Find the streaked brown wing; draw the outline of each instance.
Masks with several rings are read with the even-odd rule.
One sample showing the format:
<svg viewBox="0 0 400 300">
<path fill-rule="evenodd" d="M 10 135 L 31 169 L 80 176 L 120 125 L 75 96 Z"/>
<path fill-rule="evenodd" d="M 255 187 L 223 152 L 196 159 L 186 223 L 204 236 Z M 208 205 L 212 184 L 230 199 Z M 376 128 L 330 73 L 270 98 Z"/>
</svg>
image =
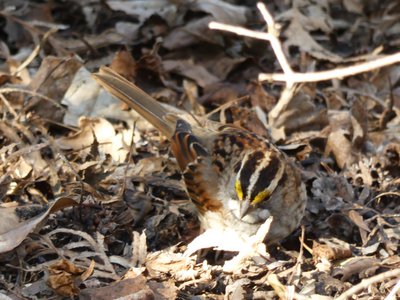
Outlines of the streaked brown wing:
<svg viewBox="0 0 400 300">
<path fill-rule="evenodd" d="M 190 124 L 185 121 L 181 119 L 178 119 L 176 125 L 176 129 L 171 139 L 171 149 L 178 162 L 178 164 L 182 171 L 184 172 L 189 164 L 195 162 L 198 157 L 205 157 L 209 156 L 207 150 L 202 146 L 197 138 L 193 134 Z"/>
<path fill-rule="evenodd" d="M 178 119 L 175 132 L 171 139 L 171 149 L 178 162 L 178 164 L 182 171 L 189 196 L 202 214 L 203 213 L 209 210 L 213 211 L 219 209 L 223 204 L 212 196 L 217 194 L 218 190 L 215 188 L 216 184 L 219 180 L 217 175 L 211 166 L 211 160 L 208 152 L 203 146 L 193 133 L 190 124 L 181 119 Z"/>
</svg>

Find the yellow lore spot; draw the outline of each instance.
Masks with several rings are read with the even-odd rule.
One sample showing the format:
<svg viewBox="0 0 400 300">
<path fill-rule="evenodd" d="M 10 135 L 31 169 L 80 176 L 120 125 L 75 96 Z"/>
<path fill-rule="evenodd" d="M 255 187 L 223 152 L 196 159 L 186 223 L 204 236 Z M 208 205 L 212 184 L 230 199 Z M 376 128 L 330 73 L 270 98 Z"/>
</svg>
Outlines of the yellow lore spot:
<svg viewBox="0 0 400 300">
<path fill-rule="evenodd" d="M 237 195 L 239 199 L 239 200 L 243 200 L 243 192 L 241 184 L 239 180 L 237 179 L 235 182 L 235 188 Z"/>
<path fill-rule="evenodd" d="M 253 201 L 250 203 L 254 205 L 261 202 L 262 201 L 267 197 L 270 195 L 270 191 L 266 189 L 266 190 L 263 191 L 257 194 Z"/>
</svg>

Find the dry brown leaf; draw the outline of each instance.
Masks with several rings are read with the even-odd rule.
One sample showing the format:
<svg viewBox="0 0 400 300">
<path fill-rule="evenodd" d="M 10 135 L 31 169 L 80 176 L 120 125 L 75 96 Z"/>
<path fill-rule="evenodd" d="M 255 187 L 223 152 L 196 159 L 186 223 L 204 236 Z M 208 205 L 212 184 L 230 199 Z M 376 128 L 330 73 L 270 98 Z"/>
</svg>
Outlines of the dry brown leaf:
<svg viewBox="0 0 400 300">
<path fill-rule="evenodd" d="M 199 104 L 197 100 L 198 98 L 198 88 L 196 84 L 192 81 L 188 80 L 183 80 L 183 86 L 186 97 L 188 101 L 185 104 L 189 105 L 189 108 L 186 110 L 192 112 L 196 115 L 204 115 L 205 111 L 204 107 Z"/>
<path fill-rule="evenodd" d="M 312 130 L 320 130 L 328 124 L 328 117 L 326 108 L 319 105 L 312 99 L 313 95 L 308 91 L 301 90 L 296 93 L 285 108 L 281 110 L 277 118 L 272 120 L 270 125 L 276 128 L 284 128 L 286 135 L 296 131 L 298 132 Z"/>
<path fill-rule="evenodd" d="M 8 58 L 7 61 L 7 65 L 9 66 L 10 74 L 13 74 L 12 75 L 9 79 L 11 83 L 17 84 L 28 85 L 31 83 L 32 79 L 28 69 L 26 66 L 24 68 L 21 61 L 18 61 L 12 58 Z M 0 74 L 0 82 L 2 81 L 1 76 Z M 20 49 L 23 51 L 25 50 Z"/>
<path fill-rule="evenodd" d="M 221 80 L 225 80 L 231 72 L 233 70 L 238 66 L 243 63 L 246 59 L 242 57 L 238 57 L 230 58 L 232 57 L 227 57 L 225 53 L 222 52 L 218 54 L 214 53 L 208 55 L 202 59 L 198 60 L 198 64 L 203 65 L 209 72 L 217 77 Z"/>
<path fill-rule="evenodd" d="M 207 16 L 202 18 L 188 22 L 185 26 L 176 28 L 168 34 L 165 38 L 163 42 L 163 46 L 169 50 L 174 50 L 205 42 L 208 43 L 223 46 L 223 41 L 222 36 L 209 29 L 208 25 L 210 22 L 215 20 L 212 16 Z"/>
<path fill-rule="evenodd" d="M 201 87 L 204 87 L 218 82 L 221 80 L 212 74 L 204 67 L 200 65 L 195 64 L 192 60 L 164 60 L 163 65 L 164 71 L 178 74 L 186 77 L 193 80 Z"/>
<path fill-rule="evenodd" d="M 137 163 L 132 171 L 135 172 L 131 174 L 143 176 L 150 174 L 156 173 L 162 171 L 165 161 L 165 159 L 161 157 L 157 157 L 153 156 L 155 157 L 150 157 L 144 158 Z"/>
<path fill-rule="evenodd" d="M 88 51 L 88 45 L 90 45 L 91 49 L 97 49 L 106 47 L 110 45 L 116 44 L 123 45 L 125 44 L 125 40 L 123 35 L 119 33 L 114 30 L 108 30 L 110 31 L 105 31 L 101 33 L 96 34 L 86 35 L 79 39 L 75 38 L 71 38 L 67 39 L 61 37 L 57 37 L 54 42 L 58 48 L 62 48 L 65 52 L 80 53 Z"/>
<path fill-rule="evenodd" d="M 82 282 L 86 280 L 93 274 L 94 270 L 96 264 L 94 260 L 92 260 L 89 266 L 80 276 L 80 281 Z"/>
<path fill-rule="evenodd" d="M 54 20 L 51 11 L 49 3 L 44 3 L 33 6 L 30 6 L 29 9 L 18 9 L 17 19 L 12 18 L 8 17 L 4 18 L 5 22 L 4 31 L 6 32 L 8 41 L 15 45 L 20 45 L 21 48 L 32 42 L 32 39 L 38 38 L 38 33 L 33 27 L 28 20 L 38 20 L 36 21 L 50 24 L 51 23 L 55 25 L 53 22 Z M 6 0 L 2 2 L 4 10 L 3 16 L 13 15 L 16 6 L 20 4 L 27 4 L 23 2 L 19 2 L 9 1 Z"/>
<path fill-rule="evenodd" d="M 171 279 L 163 282 L 152 281 L 148 281 L 148 285 L 151 289 L 155 295 L 155 299 L 176 299 L 178 294 L 178 289 L 175 285 L 175 282 Z"/>
<path fill-rule="evenodd" d="M 247 278 L 244 278 L 237 280 L 231 284 L 227 285 L 226 288 L 225 295 L 226 299 L 245 299 L 248 294 L 246 287 L 247 286 L 251 284 L 251 280 Z"/>
<path fill-rule="evenodd" d="M 122 162 L 124 161 L 129 150 L 125 146 L 130 144 L 130 139 L 133 135 L 128 130 L 117 134 L 112 124 L 105 119 L 101 118 L 82 118 L 79 121 L 80 131 L 69 137 L 63 137 L 57 140 L 58 145 L 61 149 L 68 150 L 82 151 L 88 154 L 91 149 L 90 147 L 96 140 L 98 144 L 98 151 L 101 156 L 107 154 L 111 155 L 114 160 Z"/>
<path fill-rule="evenodd" d="M 285 12 L 276 19 L 279 20 L 286 20 L 290 21 L 290 26 L 283 32 L 287 39 L 283 44 L 287 52 L 291 46 L 297 46 L 301 50 L 316 58 L 338 63 L 343 60 L 341 57 L 324 48 L 314 39 L 310 33 L 311 31 L 320 30 L 324 31 L 329 34 L 332 30 L 332 21 L 330 17 L 322 7 L 318 6 L 319 2 L 316 4 L 307 3 L 301 9 L 302 11 L 306 11 L 308 15 L 305 15 L 300 12 L 299 8 L 294 7 L 290 10 Z"/>
<path fill-rule="evenodd" d="M 367 231 L 365 232 L 369 232 L 371 231 L 366 223 L 365 223 L 363 218 L 358 212 L 354 210 L 350 210 L 348 214 L 349 217 L 353 222 L 356 225 L 361 229 Z"/>
<path fill-rule="evenodd" d="M 71 262 L 64 259 L 62 259 L 49 266 L 48 270 L 49 272 L 49 277 L 47 281 L 48 285 L 58 294 L 64 296 L 68 296 L 70 297 L 75 296 L 79 293 L 79 289 L 76 283 L 76 279 L 84 273 L 85 269 L 78 267 Z"/>
<path fill-rule="evenodd" d="M 250 95 L 251 103 L 255 106 L 259 106 L 268 113 L 276 104 L 277 100 L 274 96 L 269 93 L 267 93 L 260 82 L 251 82 L 247 87 L 247 91 L 248 91 Z"/>
<path fill-rule="evenodd" d="M 12 76 L 10 74 L 0 71 L 0 86 L 8 82 L 12 79 Z"/>
<path fill-rule="evenodd" d="M 306 0 L 296 2 L 293 6 L 294 12 L 297 16 L 306 30 L 311 32 L 312 31 L 320 30 L 326 33 L 331 33 L 333 29 L 333 20 L 330 15 L 330 8 L 329 1 L 323 0 L 317 2 Z M 302 12 L 299 14 L 297 13 Z"/>
<path fill-rule="evenodd" d="M 190 8 L 196 11 L 200 11 L 205 12 L 211 14 L 214 18 L 220 22 L 233 24 L 234 25 L 244 25 L 247 21 L 247 15 L 249 11 L 248 7 L 242 6 L 234 5 L 222 0 L 205 0 L 201 1 L 193 2 Z"/>
<path fill-rule="evenodd" d="M 352 132 L 352 142 L 353 146 L 357 149 L 361 149 L 364 145 L 367 138 L 368 126 L 368 117 L 367 112 L 360 99 L 356 99 L 352 104 L 350 111 L 351 116 Z"/>
<path fill-rule="evenodd" d="M 352 276 L 357 274 L 361 278 L 365 278 L 373 275 L 377 269 L 381 266 L 381 262 L 377 259 L 373 257 L 355 257 L 347 260 L 341 264 L 341 266 L 333 270 L 333 276 L 342 275 L 341 281 L 346 281 Z"/>
<path fill-rule="evenodd" d="M 155 277 L 163 273 L 169 274 L 173 274 L 179 271 L 192 269 L 194 264 L 189 258 L 180 253 L 172 253 L 171 251 L 167 251 L 163 250 L 157 252 L 149 253 L 146 260 L 146 267 L 151 276 Z"/>
<path fill-rule="evenodd" d="M 241 97 L 246 95 L 246 91 L 243 85 L 227 83 L 216 83 L 205 87 L 203 95 L 198 99 L 199 103 L 205 106 L 212 106 L 212 107 L 230 102 L 235 100 Z"/>
<path fill-rule="evenodd" d="M 333 261 L 350 257 L 352 256 L 352 252 L 350 248 L 350 245 L 342 241 L 335 238 L 330 239 L 321 239 L 320 243 L 316 241 L 313 241 L 313 247 L 312 249 L 314 262 L 316 263 L 322 259 L 326 259 L 329 261 Z"/>
<path fill-rule="evenodd" d="M 0 254 L 11 250 L 18 246 L 26 237 L 30 233 L 38 229 L 38 225 L 44 220 L 48 217 L 48 215 L 64 208 L 73 206 L 78 203 L 70 198 L 63 197 L 54 201 L 45 213 L 23 222 L 18 218 L 14 216 L 10 218 L 11 213 L 16 210 L 16 208 L 3 210 L 5 209 L 0 207 L 0 212 L 2 223 L 3 228 L 0 234 Z M 7 224 L 6 228 L 3 227 Z M 3 219 L 6 223 L 3 223 Z"/>
<path fill-rule="evenodd" d="M 333 177 L 323 176 L 325 177 L 318 178 L 313 181 L 311 192 L 312 192 L 313 197 L 321 202 L 321 207 L 318 207 L 315 203 L 315 214 L 322 210 L 333 211 L 340 211 L 343 207 L 344 209 L 346 202 L 351 204 L 354 200 L 354 192 L 350 184 L 341 176 L 331 176 Z"/>
<path fill-rule="evenodd" d="M 352 146 L 351 142 L 347 137 L 349 134 L 347 130 L 339 129 L 334 131 L 329 134 L 326 146 L 325 153 L 327 156 L 332 153 L 338 166 L 342 169 L 347 165 L 348 166 L 354 163 L 355 159 L 352 152 Z"/>
<path fill-rule="evenodd" d="M 48 166 L 48 162 L 41 156 L 40 150 L 48 146 L 48 143 L 39 143 L 41 144 L 27 145 L 22 144 L 18 150 L 8 152 L 4 160 L 4 166 L 8 165 L 16 167 L 10 169 L 10 177 L 16 178 L 20 178 L 24 175 L 28 175 L 27 173 L 30 169 L 37 174 L 41 174 Z M 8 130 L 8 129 L 12 130 L 12 128 L 8 128 L 0 123 L 0 129 L 4 134 L 4 129 Z M 13 149 L 14 145 L 8 149 L 9 150 Z M 17 162 L 14 161 L 17 160 Z"/>
<path fill-rule="evenodd" d="M 104 91 L 92 77 L 90 72 L 85 67 L 81 67 L 75 74 L 61 102 L 63 104 L 67 106 L 67 110 L 63 119 L 63 123 L 75 126 L 77 126 L 80 117 L 84 116 L 87 117 L 107 117 L 111 119 L 122 120 L 132 120 L 132 115 L 129 113 L 121 109 L 121 105 L 119 101 Z"/>
<path fill-rule="evenodd" d="M 20 157 L 16 163 L 15 164 L 13 168 L 14 169 L 13 176 L 15 178 L 21 179 L 27 177 L 29 174 L 33 169 L 33 167 L 29 164 L 28 164 L 24 158 L 25 157 Z"/>
<path fill-rule="evenodd" d="M 143 231 L 141 235 L 137 231 L 133 232 L 132 247 L 132 258 L 131 260 L 134 265 L 140 267 L 144 265 L 146 261 L 147 252 L 146 235 Z"/>
<path fill-rule="evenodd" d="M 34 110 L 38 114 L 44 118 L 58 122 L 61 122 L 64 112 L 61 106 L 56 105 L 55 103 L 60 103 L 64 95 L 68 89 L 77 71 L 82 65 L 82 63 L 76 59 L 72 58 L 67 59 L 63 58 L 58 58 L 49 56 L 44 59 L 38 71 L 33 78 L 29 88 L 33 91 L 40 93 L 55 101 L 54 103 L 43 99 L 40 97 L 36 97 L 32 98 L 25 109 L 30 110 Z"/>
<path fill-rule="evenodd" d="M 108 286 L 97 288 L 88 288 L 82 291 L 80 295 L 81 299 L 94 299 L 103 300 L 124 298 L 145 300 L 143 299 L 154 299 L 155 296 L 153 292 L 147 284 L 147 281 L 145 277 L 140 275 L 135 278 L 131 278 L 106 285 Z"/>
<path fill-rule="evenodd" d="M 130 52 L 125 49 L 117 52 L 113 58 L 112 63 L 111 61 L 110 68 L 112 69 L 122 76 L 129 80 L 133 82 L 135 78 L 136 74 L 136 69 L 137 65 L 134 59 L 130 53 Z"/>
<path fill-rule="evenodd" d="M 84 127 L 78 132 L 68 137 L 64 137 L 60 138 L 57 142 L 58 146 L 63 150 L 82 150 L 89 147 L 94 141 L 93 130 L 89 127 Z M 89 150 L 88 148 L 87 151 Z"/>
<path fill-rule="evenodd" d="M 347 11 L 359 14 L 362 14 L 363 12 L 363 10 L 364 6 L 363 1 L 359 0 L 343 0 L 343 4 Z"/>
<path fill-rule="evenodd" d="M 285 32 L 287 39 L 284 43 L 287 53 L 290 46 L 297 46 L 303 51 L 307 53 L 316 58 L 326 60 L 333 62 L 338 63 L 342 61 L 341 57 L 329 51 L 324 48 L 314 40 L 312 36 L 305 30 L 303 28 L 297 21 L 293 21 Z"/>
<path fill-rule="evenodd" d="M 139 19 L 139 24 L 142 24 L 153 15 L 158 15 L 164 19 L 171 26 L 175 25 L 177 14 L 177 6 L 173 2 L 166 0 L 158 0 L 136 1 L 130 1 L 108 0 L 107 4 L 112 10 L 119 11 L 123 11 L 128 14 L 135 16 Z"/>
</svg>

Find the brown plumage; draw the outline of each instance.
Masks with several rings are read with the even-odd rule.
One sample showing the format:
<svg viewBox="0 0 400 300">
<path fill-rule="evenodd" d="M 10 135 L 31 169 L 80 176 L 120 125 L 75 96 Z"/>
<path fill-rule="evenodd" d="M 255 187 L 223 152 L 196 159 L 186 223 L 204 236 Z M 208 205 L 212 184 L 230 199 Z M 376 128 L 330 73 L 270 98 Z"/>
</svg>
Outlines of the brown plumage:
<svg viewBox="0 0 400 300">
<path fill-rule="evenodd" d="M 306 202 L 306 193 L 297 168 L 284 154 L 271 143 L 263 138 L 243 129 L 210 121 L 205 122 L 205 127 L 184 120 L 171 113 L 150 96 L 136 86 L 108 68 L 102 67 L 99 73 L 94 74 L 94 78 L 109 92 L 124 102 L 135 110 L 153 125 L 170 140 L 172 152 L 176 158 L 183 175 L 189 196 L 198 209 L 200 221 L 204 229 L 232 229 L 244 238 L 255 234 L 268 217 L 272 215 L 274 219 L 266 239 L 267 243 L 277 242 L 291 233 L 298 225 L 303 215 Z"/>
</svg>

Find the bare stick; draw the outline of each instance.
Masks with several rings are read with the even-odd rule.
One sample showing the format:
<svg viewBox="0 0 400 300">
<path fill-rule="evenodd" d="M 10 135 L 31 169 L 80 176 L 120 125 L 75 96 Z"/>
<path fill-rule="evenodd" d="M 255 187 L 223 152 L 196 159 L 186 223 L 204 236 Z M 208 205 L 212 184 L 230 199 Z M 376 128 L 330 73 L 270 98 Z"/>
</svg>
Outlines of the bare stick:
<svg viewBox="0 0 400 300">
<path fill-rule="evenodd" d="M 264 3 L 258 2 L 257 6 L 265 21 L 268 27 L 268 33 L 271 35 L 270 40 L 271 46 L 284 73 L 286 78 L 287 78 L 286 83 L 289 89 L 293 84 L 294 82 L 291 80 L 293 72 L 283 51 L 281 43 L 279 39 L 279 32 L 274 20 L 272 16 L 269 12 L 266 7 Z"/>
<path fill-rule="evenodd" d="M 367 279 L 363 279 L 360 283 L 352 287 L 346 291 L 337 298 L 337 300 L 343 300 L 347 299 L 351 296 L 375 283 L 394 277 L 400 276 L 400 269 L 394 269 L 374 276 Z"/>
<path fill-rule="evenodd" d="M 307 73 L 293 73 L 291 78 L 290 78 L 292 82 L 312 82 L 323 81 L 332 79 L 337 78 L 341 78 L 365 72 L 369 71 L 400 62 L 400 52 L 394 54 L 375 59 L 368 62 L 363 63 L 348 67 L 338 68 L 332 70 L 326 71 Z M 260 81 L 287 81 L 287 75 L 278 73 L 274 74 L 266 74 L 262 73 L 258 75 Z"/>
<path fill-rule="evenodd" d="M 209 28 L 212 29 L 220 30 L 233 33 L 238 35 L 241 36 L 245 36 L 263 40 L 270 41 L 272 37 L 272 34 L 263 32 L 258 32 L 247 29 L 242 27 L 231 25 L 221 23 L 213 21 L 209 23 Z"/>
<path fill-rule="evenodd" d="M 292 82 L 292 76 L 293 72 L 283 52 L 279 39 L 272 34 L 263 32 L 258 32 L 246 29 L 242 27 L 224 24 L 216 22 L 210 22 L 209 27 L 210 29 L 214 29 L 221 30 L 237 34 L 237 35 L 242 36 L 252 37 L 258 39 L 269 41 L 278 61 L 282 68 L 285 74 L 281 74 L 285 77 L 285 81 L 289 87 Z"/>
<path fill-rule="evenodd" d="M 400 289 L 400 279 L 388 295 L 384 300 L 394 300 L 396 296 L 396 294 Z"/>
</svg>

